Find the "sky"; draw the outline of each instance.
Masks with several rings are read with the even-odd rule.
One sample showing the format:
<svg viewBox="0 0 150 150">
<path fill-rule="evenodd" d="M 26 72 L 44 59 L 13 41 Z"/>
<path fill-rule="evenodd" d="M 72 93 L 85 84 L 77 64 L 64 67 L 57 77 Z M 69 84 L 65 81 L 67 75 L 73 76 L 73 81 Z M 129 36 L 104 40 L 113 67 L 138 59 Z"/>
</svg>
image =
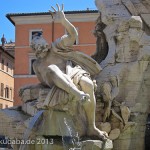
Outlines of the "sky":
<svg viewBox="0 0 150 150">
<path fill-rule="evenodd" d="M 43 12 L 47 12 L 48 10 L 52 10 L 51 7 L 52 6 L 56 6 L 56 3 L 60 4 L 58 5 L 64 4 L 64 11 L 82 10 L 86 10 L 88 8 L 91 10 L 97 10 L 97 8 L 95 4 L 95 0 L 2 0 L 0 3 L 0 38 L 4 35 L 7 41 L 8 42 L 12 41 L 15 42 L 15 26 L 6 18 L 6 14 L 13 13 L 26 13 Z"/>
</svg>

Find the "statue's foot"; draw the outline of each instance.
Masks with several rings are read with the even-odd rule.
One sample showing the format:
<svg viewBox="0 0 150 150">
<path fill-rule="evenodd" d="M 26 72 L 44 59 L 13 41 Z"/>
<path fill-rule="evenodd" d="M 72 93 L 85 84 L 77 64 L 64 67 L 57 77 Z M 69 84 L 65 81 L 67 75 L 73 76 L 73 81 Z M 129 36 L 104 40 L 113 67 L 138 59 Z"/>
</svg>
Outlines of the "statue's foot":
<svg viewBox="0 0 150 150">
<path fill-rule="evenodd" d="M 107 132 L 103 131 L 101 131 L 97 128 L 95 127 L 91 127 L 93 128 L 89 128 L 87 132 L 87 135 L 91 137 L 94 136 L 95 136 L 102 140 L 102 141 L 106 141 L 108 139 L 108 135 Z"/>
</svg>

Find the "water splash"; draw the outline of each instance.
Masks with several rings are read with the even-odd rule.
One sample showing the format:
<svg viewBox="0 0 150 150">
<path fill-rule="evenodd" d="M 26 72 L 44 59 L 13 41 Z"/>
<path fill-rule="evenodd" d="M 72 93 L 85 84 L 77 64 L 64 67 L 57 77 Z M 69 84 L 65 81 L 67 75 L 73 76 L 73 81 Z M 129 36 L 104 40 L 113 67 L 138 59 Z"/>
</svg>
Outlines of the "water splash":
<svg viewBox="0 0 150 150">
<path fill-rule="evenodd" d="M 65 150 L 69 150 L 67 149 L 72 150 L 81 150 L 81 144 L 78 132 L 75 132 L 75 131 L 71 126 L 69 122 L 65 117 L 64 119 L 64 123 L 66 126 L 67 132 L 69 136 L 70 137 L 67 137 L 62 134 L 62 139 L 63 145 L 65 149 Z M 71 147 L 71 148 L 68 147 L 72 146 Z"/>
<path fill-rule="evenodd" d="M 67 150 L 67 146 L 63 137 L 64 137 L 63 132 L 61 126 L 60 120 L 58 120 L 60 132 L 62 136 L 62 142 L 64 150 Z"/>
</svg>

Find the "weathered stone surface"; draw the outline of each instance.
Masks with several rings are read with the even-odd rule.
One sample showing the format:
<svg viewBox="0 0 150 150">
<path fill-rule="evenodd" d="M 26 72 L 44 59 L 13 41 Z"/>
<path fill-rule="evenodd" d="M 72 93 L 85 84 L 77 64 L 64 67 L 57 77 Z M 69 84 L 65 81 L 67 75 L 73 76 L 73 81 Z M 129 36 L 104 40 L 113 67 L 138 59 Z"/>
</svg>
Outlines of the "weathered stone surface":
<svg viewBox="0 0 150 150">
<path fill-rule="evenodd" d="M 105 150 L 109 150 L 113 149 L 112 141 L 111 140 L 107 140 L 106 143 L 104 143 L 100 141 L 97 140 L 97 141 L 92 140 L 89 140 L 81 142 L 81 146 L 82 144 L 81 149 L 82 150 L 102 150 L 100 149 Z"/>
<path fill-rule="evenodd" d="M 34 116 L 38 110 L 36 107 L 36 106 L 38 102 L 35 100 L 30 102 L 24 103 L 23 103 L 22 107 L 22 111 L 23 111 L 28 114 L 32 116 Z"/>
<path fill-rule="evenodd" d="M 97 7 L 101 13 L 101 17 L 102 21 L 106 24 L 105 33 L 109 46 L 109 58 L 114 58 L 116 63 L 110 63 L 109 59 L 105 59 L 102 63 L 103 70 L 97 78 L 98 87 L 99 93 L 101 86 L 104 82 L 108 82 L 107 78 L 113 74 L 117 75 L 120 80 L 119 87 L 119 93 L 115 100 L 121 103 L 124 102 L 124 104 L 116 107 L 112 106 L 113 114 L 107 121 L 111 123 L 111 128 L 113 129 L 117 128 L 121 131 L 119 136 L 114 142 L 114 150 L 131 150 L 133 149 L 144 150 L 144 139 L 146 119 L 149 112 L 149 100 L 150 76 L 148 75 L 150 72 L 150 68 L 149 64 L 150 58 L 150 27 L 149 23 L 150 17 L 150 2 L 147 0 L 144 1 L 140 0 L 122 0 L 118 1 L 102 0 L 95 0 Z M 113 48 L 111 50 L 111 43 L 114 42 Z"/>
<path fill-rule="evenodd" d="M 28 145 L 28 147 L 26 147 L 26 150 L 36 149 L 37 150 L 42 150 L 40 149 L 49 150 L 65 150 L 63 149 L 70 150 L 112 150 L 113 148 L 113 146 L 112 141 L 108 140 L 106 141 L 108 142 L 104 143 L 101 141 L 97 140 L 93 140 L 81 141 L 81 142 L 77 144 L 79 145 L 73 144 L 72 143 L 68 141 L 64 142 L 64 143 L 57 139 L 57 140 L 52 138 L 49 140 L 49 144 L 42 144 Z M 37 137 L 37 141 L 43 141 L 47 142 L 47 140 L 42 137 Z"/>
<path fill-rule="evenodd" d="M 150 27 L 150 22 L 149 17 L 150 19 L 150 14 L 141 14 L 142 19 L 144 20 L 146 24 Z"/>
<path fill-rule="evenodd" d="M 128 122 L 130 115 L 130 111 L 128 107 L 127 106 L 121 105 L 120 107 L 121 111 L 121 115 L 125 124 Z"/>
<path fill-rule="evenodd" d="M 25 124 L 24 126 L 24 121 L 28 119 L 29 117 L 29 116 L 24 114 L 22 111 L 16 110 L 9 108 L 11 109 L 0 110 L 0 117 L 2 121 L 0 124 L 0 135 L 4 135 L 9 137 L 12 138 L 16 138 L 21 139 L 24 132 L 25 132 L 26 128 Z"/>
<path fill-rule="evenodd" d="M 36 100 L 39 96 L 39 92 L 41 88 L 42 88 L 44 87 L 40 84 L 36 85 L 26 85 L 20 88 L 19 93 L 20 97 L 21 95 L 21 99 L 24 103 L 25 102 L 33 100 Z"/>
<path fill-rule="evenodd" d="M 100 125 L 99 125 L 101 130 L 107 132 L 108 134 L 111 130 L 111 126 L 109 122 L 104 122 L 106 123 L 100 123 Z"/>
<path fill-rule="evenodd" d="M 107 1 L 103 0 L 99 0 L 99 1 L 97 0 L 96 3 L 97 7 L 102 10 L 100 10 L 102 13 L 102 21 L 106 24 L 110 24 L 115 20 L 117 20 L 121 18 L 127 18 L 131 15 L 130 14 L 126 9 L 125 7 L 121 2 L 121 0 L 114 1 L 108 0 Z M 109 7 L 112 6 L 114 7 Z"/>
<path fill-rule="evenodd" d="M 131 112 L 138 113 L 146 113 L 148 110 L 148 108 L 147 104 L 136 103 L 135 106 L 131 107 Z"/>
<path fill-rule="evenodd" d="M 109 135 L 109 139 L 114 140 L 118 138 L 120 134 L 120 130 L 118 129 L 115 129 L 111 130 L 111 131 Z"/>
<path fill-rule="evenodd" d="M 138 13 L 132 2 L 133 1 L 127 0 L 122 0 L 123 3 L 127 8 L 130 13 L 135 16 L 136 15 L 138 15 Z"/>
<path fill-rule="evenodd" d="M 142 20 L 140 16 L 132 16 L 129 21 L 129 24 L 131 28 L 138 28 L 142 29 L 143 25 L 143 24 Z"/>
</svg>

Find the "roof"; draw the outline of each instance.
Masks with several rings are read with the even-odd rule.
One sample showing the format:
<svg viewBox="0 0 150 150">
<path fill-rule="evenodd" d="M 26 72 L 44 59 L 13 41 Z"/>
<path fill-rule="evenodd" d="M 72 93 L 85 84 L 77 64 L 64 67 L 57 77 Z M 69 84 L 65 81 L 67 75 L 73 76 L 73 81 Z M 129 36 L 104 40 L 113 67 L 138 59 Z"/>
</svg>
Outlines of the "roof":
<svg viewBox="0 0 150 150">
<path fill-rule="evenodd" d="M 36 12 L 32 13 L 14 13 L 6 14 L 6 16 L 14 26 L 15 24 L 15 23 L 11 18 L 11 17 L 24 16 L 29 16 L 40 15 L 38 16 L 43 15 L 51 15 L 51 13 L 49 12 Z M 89 13 L 98 13 L 98 10 L 79 10 L 75 11 L 66 11 L 63 13 L 68 14 L 74 14 Z"/>
<path fill-rule="evenodd" d="M 14 50 L 15 46 L 15 42 L 10 42 L 12 43 L 5 43 L 4 45 L 5 49 L 10 50 Z"/>
<path fill-rule="evenodd" d="M 5 49 L 6 48 L 0 45 L 0 49 L 9 56 L 13 58 L 14 60 L 14 56 L 13 56 Z"/>
</svg>

